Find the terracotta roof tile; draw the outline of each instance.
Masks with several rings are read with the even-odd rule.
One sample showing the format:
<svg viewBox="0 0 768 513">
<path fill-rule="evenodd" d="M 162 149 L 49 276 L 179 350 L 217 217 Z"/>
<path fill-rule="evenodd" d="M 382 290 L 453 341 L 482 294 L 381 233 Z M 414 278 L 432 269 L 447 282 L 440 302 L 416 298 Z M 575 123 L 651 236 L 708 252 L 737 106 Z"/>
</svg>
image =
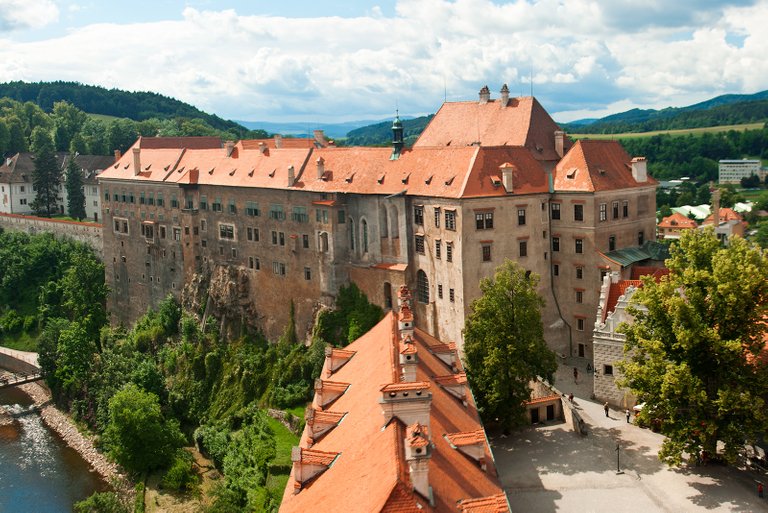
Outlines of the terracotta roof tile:
<svg viewBox="0 0 768 513">
<path fill-rule="evenodd" d="M 530 405 L 540 404 L 548 402 L 554 400 L 560 399 L 560 395 L 556 394 L 549 395 L 525 401 L 525 404 Z"/>
<path fill-rule="evenodd" d="M 380 389 L 381 392 L 395 392 L 399 391 L 422 390 L 430 388 L 430 381 L 419 381 L 417 382 L 404 382 L 392 383 L 382 386 Z"/>
<path fill-rule="evenodd" d="M 695 220 L 693 220 L 677 212 L 676 212 L 671 215 L 663 218 L 658 225 L 659 228 L 679 228 L 683 229 L 688 228 L 695 228 L 698 226 Z"/>
<path fill-rule="evenodd" d="M 466 373 L 462 372 L 463 373 L 453 374 L 449 375 L 437 376 L 433 378 L 435 382 L 441 385 L 445 386 L 458 385 L 462 385 L 467 383 Z"/>
<path fill-rule="evenodd" d="M 719 209 L 719 222 L 736 221 L 743 221 L 743 217 L 732 209 L 727 207 L 723 207 Z M 714 213 L 708 216 L 703 222 L 702 225 L 706 225 L 713 224 L 714 218 Z"/>
<path fill-rule="evenodd" d="M 425 447 L 429 445 L 429 431 L 427 427 L 417 423 L 407 427 L 406 434 L 406 443 L 412 447 Z"/>
<path fill-rule="evenodd" d="M 302 448 L 300 453 L 301 463 L 313 465 L 329 466 L 337 458 L 339 454 L 337 453 Z"/>
<path fill-rule="evenodd" d="M 444 435 L 452 445 L 458 447 L 470 445 L 482 444 L 486 444 L 486 437 L 483 429 L 467 432 L 449 433 Z"/>
<path fill-rule="evenodd" d="M 631 159 L 618 141 L 602 140 L 579 140 L 555 167 L 553 180 L 555 191 L 586 191 L 591 192 L 647 186 L 655 186 L 658 182 L 649 175 L 646 182 L 636 182 L 632 175 L 631 168 Z"/>
<path fill-rule="evenodd" d="M 466 499 L 459 502 L 459 511 L 462 513 L 505 513 L 510 511 L 509 505 L 504 494 L 499 494 L 494 496 L 472 499 Z"/>
</svg>

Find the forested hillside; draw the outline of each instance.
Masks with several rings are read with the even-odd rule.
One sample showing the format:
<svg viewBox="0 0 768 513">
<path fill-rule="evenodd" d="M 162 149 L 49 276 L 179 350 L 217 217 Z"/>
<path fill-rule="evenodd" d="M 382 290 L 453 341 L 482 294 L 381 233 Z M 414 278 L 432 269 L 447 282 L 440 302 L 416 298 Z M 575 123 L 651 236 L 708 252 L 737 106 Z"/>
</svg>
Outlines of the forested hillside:
<svg viewBox="0 0 768 513">
<path fill-rule="evenodd" d="M 347 138 L 343 143 L 347 146 L 385 146 L 391 144 L 392 138 L 392 120 L 379 123 L 359 128 L 351 131 L 347 134 Z M 434 115 L 429 115 L 411 119 L 402 120 L 403 125 L 404 141 L 406 146 L 411 146 L 422 132 Z"/>
<path fill-rule="evenodd" d="M 56 102 L 67 101 L 81 110 L 93 114 L 99 114 L 141 121 L 151 119 L 195 118 L 203 121 L 211 127 L 218 130 L 240 132 L 248 129 L 238 124 L 204 112 L 193 106 L 172 98 L 151 92 L 132 92 L 64 81 L 27 83 L 19 81 L 0 84 L 0 97 L 7 97 L 22 103 L 32 102 L 50 114 Z"/>
</svg>

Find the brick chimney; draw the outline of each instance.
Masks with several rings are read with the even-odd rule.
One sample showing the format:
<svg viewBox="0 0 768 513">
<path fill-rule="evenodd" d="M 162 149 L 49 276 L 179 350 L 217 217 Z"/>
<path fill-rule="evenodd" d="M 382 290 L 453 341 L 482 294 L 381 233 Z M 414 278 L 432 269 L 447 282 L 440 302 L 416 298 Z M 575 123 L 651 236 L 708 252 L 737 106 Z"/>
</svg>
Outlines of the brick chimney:
<svg viewBox="0 0 768 513">
<path fill-rule="evenodd" d="M 225 141 L 226 157 L 231 157 L 235 146 L 235 142 L 231 140 Z"/>
<path fill-rule="evenodd" d="M 501 104 L 501 108 L 506 108 L 509 102 L 509 89 L 506 83 L 502 86 L 502 87 L 500 91 L 501 95 L 500 100 Z"/>
<path fill-rule="evenodd" d="M 714 226 L 719 226 L 720 222 L 720 217 L 719 213 L 720 207 L 721 193 L 720 189 L 715 189 L 711 194 L 712 207 L 713 221 Z"/>
<path fill-rule="evenodd" d="M 506 162 L 499 167 L 502 173 L 502 182 L 505 189 L 507 193 L 512 193 L 514 189 L 513 182 L 513 175 L 516 168 L 514 165 L 508 162 Z"/>
<path fill-rule="evenodd" d="M 317 167 L 317 179 L 322 179 L 325 172 L 324 162 L 324 158 L 323 157 L 319 157 L 316 161 Z"/>
<path fill-rule="evenodd" d="M 115 149 L 114 152 L 115 162 L 119 161 L 122 155 L 120 150 L 119 149 Z"/>
<path fill-rule="evenodd" d="M 275 148 L 278 149 L 282 148 L 282 136 L 278 134 L 277 134 L 275 135 L 274 136 Z"/>
<path fill-rule="evenodd" d="M 555 146 L 555 150 L 558 156 L 562 158 L 564 154 L 564 140 L 565 132 L 560 130 L 554 131 Z"/>
<path fill-rule="evenodd" d="M 405 458 L 409 468 L 409 473 L 413 489 L 430 502 L 431 505 L 434 505 L 431 487 L 429 485 L 429 462 L 431 458 L 432 446 L 429 436 L 429 431 L 428 427 L 417 423 L 409 425 L 406 429 L 406 434 L 404 442 L 405 452 Z"/>
<path fill-rule="evenodd" d="M 321 147 L 325 147 L 328 146 L 328 142 L 325 137 L 324 132 L 322 129 L 317 129 L 313 131 L 313 133 L 314 139 L 316 144 Z"/>
<path fill-rule="evenodd" d="M 401 368 L 401 382 L 414 382 L 416 379 L 416 371 L 419 361 L 417 348 L 411 336 L 409 335 L 400 341 L 399 361 Z"/>
<path fill-rule="evenodd" d="M 268 148 L 266 144 L 267 143 L 261 142 L 259 144 L 259 150 L 261 154 L 267 154 Z"/>
<path fill-rule="evenodd" d="M 288 166 L 288 187 L 292 187 L 294 185 L 295 181 L 295 169 L 293 165 Z"/>
<path fill-rule="evenodd" d="M 481 104 L 485 104 L 489 102 L 490 100 L 490 91 L 487 85 L 486 85 L 480 90 L 479 95 L 479 103 Z"/>
<path fill-rule="evenodd" d="M 141 149 L 137 147 L 133 147 L 133 160 L 134 176 L 138 176 L 141 171 L 141 166 L 140 157 Z"/>
<path fill-rule="evenodd" d="M 631 168 L 633 177 L 636 182 L 641 183 L 647 182 L 647 163 L 645 157 L 634 157 L 631 161 Z"/>
</svg>

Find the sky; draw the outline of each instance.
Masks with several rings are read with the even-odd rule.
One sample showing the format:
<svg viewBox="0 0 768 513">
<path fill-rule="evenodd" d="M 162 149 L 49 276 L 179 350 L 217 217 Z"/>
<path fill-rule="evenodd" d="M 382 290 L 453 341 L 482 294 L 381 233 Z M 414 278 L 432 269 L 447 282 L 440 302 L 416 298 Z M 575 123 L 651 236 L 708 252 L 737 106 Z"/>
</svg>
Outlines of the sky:
<svg viewBox="0 0 768 513">
<path fill-rule="evenodd" d="M 327 123 L 360 120 L 391 119 L 396 111 L 405 117 L 434 113 L 444 101 L 475 100 L 480 88 L 488 84 L 495 99 L 505 82 L 513 95 L 534 95 L 558 122 L 603 116 L 633 108 L 659 108 L 688 105 L 727 93 L 748 94 L 768 89 L 768 0 L 368 0 L 197 1 L 163 0 L 0 0 L 0 82 L 65 80 L 133 91 L 150 91 L 173 97 L 230 120 Z"/>
</svg>

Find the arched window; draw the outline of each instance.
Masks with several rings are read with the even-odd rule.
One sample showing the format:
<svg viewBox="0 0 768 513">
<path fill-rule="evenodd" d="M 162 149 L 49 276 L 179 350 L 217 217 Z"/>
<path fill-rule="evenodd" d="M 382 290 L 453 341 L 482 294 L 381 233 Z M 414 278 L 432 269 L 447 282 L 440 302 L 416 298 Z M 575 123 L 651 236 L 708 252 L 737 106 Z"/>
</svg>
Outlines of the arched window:
<svg viewBox="0 0 768 513">
<path fill-rule="evenodd" d="M 350 216 L 349 220 L 349 224 L 350 244 L 350 248 L 353 252 L 355 249 L 355 232 L 356 228 L 354 220 Z"/>
<path fill-rule="evenodd" d="M 422 269 L 417 272 L 417 298 L 419 302 L 424 303 L 429 303 L 429 283 L 426 274 Z"/>
<path fill-rule="evenodd" d="M 386 206 L 382 205 L 380 207 L 380 221 L 379 221 L 381 237 L 384 238 L 388 237 L 388 218 Z"/>
<path fill-rule="evenodd" d="M 364 218 L 361 222 L 361 231 L 362 247 L 363 253 L 368 253 L 368 223 Z"/>
<path fill-rule="evenodd" d="M 398 212 L 397 208 L 393 205 L 390 210 L 391 230 L 392 238 L 399 238 L 399 219 Z"/>
</svg>

